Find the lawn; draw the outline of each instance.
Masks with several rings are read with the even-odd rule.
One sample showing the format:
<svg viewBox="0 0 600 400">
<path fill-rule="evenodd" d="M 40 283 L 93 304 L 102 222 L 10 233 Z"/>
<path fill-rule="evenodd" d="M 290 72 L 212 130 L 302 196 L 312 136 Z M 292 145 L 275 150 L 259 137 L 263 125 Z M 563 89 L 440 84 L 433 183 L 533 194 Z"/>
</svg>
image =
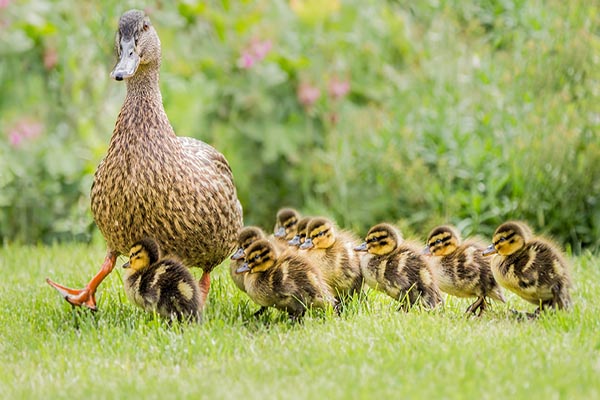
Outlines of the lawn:
<svg viewBox="0 0 600 400">
<path fill-rule="evenodd" d="M 600 260 L 589 253 L 573 259 L 575 309 L 570 313 L 549 313 L 534 321 L 517 319 L 508 309 L 533 310 L 532 306 L 508 293 L 508 305 L 496 305 L 482 318 L 466 318 L 462 313 L 469 301 L 449 298 L 443 311 L 398 313 L 394 301 L 371 291 L 363 302 L 352 303 L 341 317 L 313 314 L 302 324 L 291 324 L 275 309 L 256 319 L 251 314 L 258 308 L 233 286 L 224 265 L 215 272 L 203 325 L 171 325 L 134 307 L 125 298 L 118 267 L 101 286 L 98 295 L 99 312 L 73 309 L 43 281 L 47 276 L 70 286 L 83 285 L 96 271 L 105 254 L 102 245 L 71 245 L 47 247 L 8 246 L 0 249 L 0 264 L 3 277 L 0 287 L 0 364 L 2 368 L 0 391 L 3 399 L 49 398 L 311 398 L 548 398 L 583 399 L 600 398 L 600 300 Z"/>
</svg>

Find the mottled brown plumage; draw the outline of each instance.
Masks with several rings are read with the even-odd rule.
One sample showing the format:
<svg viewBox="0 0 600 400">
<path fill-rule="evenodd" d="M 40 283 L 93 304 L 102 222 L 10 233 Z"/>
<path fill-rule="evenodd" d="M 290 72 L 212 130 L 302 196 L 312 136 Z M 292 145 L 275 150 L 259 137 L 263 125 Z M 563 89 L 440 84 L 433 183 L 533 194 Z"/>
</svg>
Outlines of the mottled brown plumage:
<svg viewBox="0 0 600 400">
<path fill-rule="evenodd" d="M 166 318 L 175 318 L 179 320 L 186 320 L 199 321 L 201 313 L 201 296 L 198 284 L 188 269 L 179 261 L 171 257 L 160 258 L 160 251 L 157 243 L 153 239 L 145 238 L 133 245 L 129 254 L 129 261 L 123 265 L 125 269 L 124 278 L 125 291 L 130 301 L 148 312 L 155 312 Z"/>
<path fill-rule="evenodd" d="M 332 289 L 337 298 L 356 295 L 362 291 L 363 279 L 360 268 L 359 255 L 352 250 L 359 242 L 359 238 L 350 232 L 337 229 L 331 220 L 321 217 L 316 217 L 311 219 L 306 228 L 306 240 L 299 248 L 307 251 L 307 255 L 321 269 L 324 279 Z"/>
<path fill-rule="evenodd" d="M 433 308 L 443 303 L 433 272 L 417 246 L 403 240 L 397 228 L 389 224 L 383 223 L 372 227 L 366 235 L 365 241 L 354 250 L 368 253 L 361 257 L 360 265 L 365 282 L 373 289 L 380 291 L 401 302 L 401 309 L 406 310 L 419 303 L 426 308 Z"/>
<path fill-rule="evenodd" d="M 263 307 L 273 307 L 288 313 L 292 319 L 298 319 L 303 316 L 307 308 L 325 308 L 336 305 L 336 301 L 324 280 L 319 269 L 311 263 L 309 259 L 290 249 L 278 255 L 272 243 L 265 239 L 254 242 L 246 251 L 246 263 L 237 271 L 245 274 L 244 283 L 247 293 L 252 300 Z"/>
<path fill-rule="evenodd" d="M 493 242 L 483 253 L 490 254 L 498 253 L 491 259 L 491 267 L 494 277 L 500 285 L 515 293 L 527 301 L 538 306 L 536 313 L 546 308 L 570 309 L 572 304 L 569 292 L 571 288 L 570 268 L 558 247 L 547 239 L 533 236 L 531 228 L 522 221 L 508 221 L 497 228 L 493 236 Z"/>
<path fill-rule="evenodd" d="M 500 288 L 494 278 L 491 271 L 488 258 L 484 257 L 482 253 L 484 248 L 475 241 L 467 241 L 461 244 L 460 236 L 455 227 L 445 225 L 434 228 L 428 236 L 427 243 L 424 253 L 433 255 L 432 260 L 433 269 L 437 277 L 437 282 L 440 290 L 457 297 L 477 297 L 476 301 L 468 307 L 467 312 L 481 314 L 487 306 L 487 297 L 503 302 L 505 301 Z"/>
<path fill-rule="evenodd" d="M 154 237 L 166 253 L 176 255 L 186 266 L 203 268 L 204 273 L 200 284 L 205 296 L 210 284 L 209 273 L 232 252 L 237 234 L 242 225 L 242 210 L 236 194 L 232 173 L 225 157 L 211 146 L 195 139 L 176 136 L 165 113 L 159 86 L 159 73 L 161 50 L 158 35 L 142 11 L 131 10 L 121 16 L 116 40 L 119 60 L 111 75 L 118 80 L 127 80 L 127 94 L 116 123 L 107 154 L 98 167 L 91 190 L 91 207 L 94 219 L 107 242 L 107 256 L 101 270 L 83 291 L 69 289 L 49 281 L 71 303 L 95 308 L 94 293 L 99 283 L 112 270 L 118 254 L 125 254 L 133 243 L 148 235 Z"/>
</svg>

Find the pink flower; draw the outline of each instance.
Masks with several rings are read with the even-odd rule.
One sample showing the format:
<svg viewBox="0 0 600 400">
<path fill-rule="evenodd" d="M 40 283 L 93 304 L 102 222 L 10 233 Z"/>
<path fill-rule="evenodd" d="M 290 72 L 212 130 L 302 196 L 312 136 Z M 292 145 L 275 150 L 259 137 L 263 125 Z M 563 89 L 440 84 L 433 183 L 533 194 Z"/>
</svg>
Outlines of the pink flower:
<svg viewBox="0 0 600 400">
<path fill-rule="evenodd" d="M 28 118 L 24 118 L 17 122 L 8 133 L 8 139 L 10 144 L 15 148 L 21 147 L 25 141 L 32 140 L 40 136 L 43 130 L 43 125 L 39 122 Z"/>
<path fill-rule="evenodd" d="M 2 9 L 8 7 L 10 3 L 10 0 L 0 0 L 0 9 Z"/>
<path fill-rule="evenodd" d="M 249 46 L 248 46 L 243 50 L 241 55 L 237 62 L 238 67 L 244 69 L 248 69 L 254 66 L 258 62 L 262 61 L 270 51 L 272 48 L 272 42 L 269 40 L 263 40 L 253 39 Z"/>
<path fill-rule="evenodd" d="M 350 82 L 347 80 L 340 80 L 336 77 L 332 77 L 329 83 L 328 87 L 329 95 L 334 99 L 339 99 L 347 95 L 350 89 Z"/>
<path fill-rule="evenodd" d="M 318 99 L 320 97 L 321 93 L 319 88 L 311 85 L 311 84 L 305 82 L 301 83 L 297 90 L 297 97 L 300 103 L 307 108 L 312 106 Z"/>
<path fill-rule="evenodd" d="M 46 70 L 50 70 L 54 68 L 58 63 L 58 53 L 56 49 L 51 47 L 49 47 L 45 49 L 43 59 L 44 66 Z"/>
<path fill-rule="evenodd" d="M 238 67 L 242 69 L 248 69 L 252 67 L 255 63 L 256 61 L 254 57 L 250 53 L 246 52 L 244 52 L 240 57 L 237 62 Z"/>
</svg>

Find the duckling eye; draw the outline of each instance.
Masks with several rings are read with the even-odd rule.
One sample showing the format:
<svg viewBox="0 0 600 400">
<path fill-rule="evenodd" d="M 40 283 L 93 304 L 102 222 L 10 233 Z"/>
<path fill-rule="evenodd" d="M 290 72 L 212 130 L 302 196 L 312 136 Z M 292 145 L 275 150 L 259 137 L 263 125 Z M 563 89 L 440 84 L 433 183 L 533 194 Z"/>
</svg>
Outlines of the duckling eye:
<svg viewBox="0 0 600 400">
<path fill-rule="evenodd" d="M 433 243 L 437 245 L 442 243 L 442 240 L 440 239 L 438 239 Z"/>
</svg>

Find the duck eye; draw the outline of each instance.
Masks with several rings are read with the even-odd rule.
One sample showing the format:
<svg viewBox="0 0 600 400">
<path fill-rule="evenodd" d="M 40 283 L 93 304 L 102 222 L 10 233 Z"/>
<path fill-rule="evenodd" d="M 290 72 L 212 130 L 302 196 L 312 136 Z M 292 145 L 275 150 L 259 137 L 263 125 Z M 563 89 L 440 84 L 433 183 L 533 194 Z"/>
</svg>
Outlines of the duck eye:
<svg viewBox="0 0 600 400">
<path fill-rule="evenodd" d="M 436 246 L 437 245 L 442 243 L 442 240 L 441 239 L 437 239 L 435 242 Z"/>
</svg>

